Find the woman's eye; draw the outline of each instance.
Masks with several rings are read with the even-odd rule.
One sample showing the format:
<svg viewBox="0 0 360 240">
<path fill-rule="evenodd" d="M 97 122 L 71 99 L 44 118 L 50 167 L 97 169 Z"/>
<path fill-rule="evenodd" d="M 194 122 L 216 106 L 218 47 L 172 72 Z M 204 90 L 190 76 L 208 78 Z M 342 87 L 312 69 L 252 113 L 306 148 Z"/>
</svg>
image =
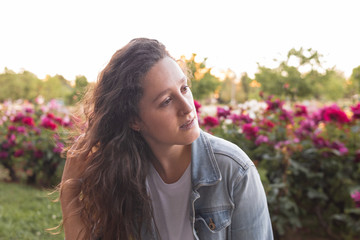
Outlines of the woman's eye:
<svg viewBox="0 0 360 240">
<path fill-rule="evenodd" d="M 170 103 L 172 99 L 171 98 L 167 98 L 163 103 L 162 101 L 162 106 L 165 106 L 169 104 Z"/>
<path fill-rule="evenodd" d="M 182 88 L 182 92 L 185 93 L 189 91 L 190 90 L 189 86 L 185 86 Z"/>
</svg>

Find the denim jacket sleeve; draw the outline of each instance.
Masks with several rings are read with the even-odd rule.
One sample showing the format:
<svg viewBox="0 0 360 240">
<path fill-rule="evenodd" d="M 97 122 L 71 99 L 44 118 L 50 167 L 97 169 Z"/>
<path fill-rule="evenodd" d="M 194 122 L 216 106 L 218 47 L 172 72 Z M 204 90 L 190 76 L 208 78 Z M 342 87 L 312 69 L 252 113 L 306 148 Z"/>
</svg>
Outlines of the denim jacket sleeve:
<svg viewBox="0 0 360 240">
<path fill-rule="evenodd" d="M 233 199 L 235 206 L 232 217 L 231 232 L 231 239 L 261 240 L 272 240 L 273 238 L 272 228 L 264 189 L 257 170 L 255 166 L 251 165 L 244 174 L 240 175 L 234 185 L 233 194 Z"/>
</svg>

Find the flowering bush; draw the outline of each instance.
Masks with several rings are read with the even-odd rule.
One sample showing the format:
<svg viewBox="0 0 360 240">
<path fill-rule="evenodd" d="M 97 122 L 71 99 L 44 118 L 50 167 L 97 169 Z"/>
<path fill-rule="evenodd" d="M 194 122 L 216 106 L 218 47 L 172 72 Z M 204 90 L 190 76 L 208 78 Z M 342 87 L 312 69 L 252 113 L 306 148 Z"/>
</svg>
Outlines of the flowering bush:
<svg viewBox="0 0 360 240">
<path fill-rule="evenodd" d="M 218 107 L 216 116 L 209 116 L 202 111 L 199 122 L 203 129 L 213 134 L 224 138 L 240 146 L 253 160 L 258 168 L 266 191 L 275 234 L 281 235 L 288 231 L 302 230 L 319 232 L 319 229 L 323 229 L 322 234 L 335 239 L 350 238 L 360 232 L 360 103 L 345 110 L 336 105 L 324 106 L 320 108 L 302 105 L 287 106 L 283 101 L 269 97 L 261 102 L 254 102 L 242 104 L 236 109 Z M 256 108 L 256 112 L 250 110 Z"/>
<path fill-rule="evenodd" d="M 9 176 L 12 181 L 16 181 L 24 175 L 28 183 L 46 185 L 53 183 L 56 172 L 59 166 L 64 163 L 64 159 L 60 156 L 64 146 L 63 137 L 67 134 L 67 130 L 72 126 L 67 109 L 53 100 L 44 105 L 42 98 L 37 98 L 34 104 L 25 101 L 7 102 L 0 104 L 0 163 L 4 168 L 8 170 Z"/>
</svg>

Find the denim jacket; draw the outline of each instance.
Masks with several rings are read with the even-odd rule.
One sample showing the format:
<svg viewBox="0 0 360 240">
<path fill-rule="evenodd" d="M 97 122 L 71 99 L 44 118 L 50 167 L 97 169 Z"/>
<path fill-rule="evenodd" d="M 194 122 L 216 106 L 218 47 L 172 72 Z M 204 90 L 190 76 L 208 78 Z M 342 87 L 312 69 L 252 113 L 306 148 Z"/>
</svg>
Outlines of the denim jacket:
<svg viewBox="0 0 360 240">
<path fill-rule="evenodd" d="M 265 193 L 258 173 L 253 163 L 249 158 L 239 147 L 234 144 L 201 131 L 199 138 L 192 143 L 192 162 L 191 166 L 192 182 L 192 192 L 189 200 L 191 201 L 190 220 L 193 227 L 194 239 L 217 240 L 227 239 L 238 240 L 272 240 L 273 236 L 271 223 Z M 160 239 L 157 235 L 154 226 L 152 222 L 152 232 L 148 232 L 142 231 L 142 239 Z"/>
</svg>

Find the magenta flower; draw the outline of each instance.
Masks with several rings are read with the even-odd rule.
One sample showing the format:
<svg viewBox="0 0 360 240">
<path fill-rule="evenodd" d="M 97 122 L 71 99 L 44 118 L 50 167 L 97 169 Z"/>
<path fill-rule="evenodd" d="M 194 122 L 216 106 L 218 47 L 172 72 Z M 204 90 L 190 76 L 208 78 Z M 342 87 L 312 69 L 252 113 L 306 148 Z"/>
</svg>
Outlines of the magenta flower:
<svg viewBox="0 0 360 240">
<path fill-rule="evenodd" d="M 284 109 L 281 109 L 281 111 L 282 111 L 280 116 L 279 119 L 284 121 L 287 122 L 293 123 L 293 117 L 291 111 L 288 111 Z"/>
<path fill-rule="evenodd" d="M 30 108 L 31 107 L 26 107 L 25 110 L 26 113 L 30 113 L 31 114 L 35 112 L 34 109 Z"/>
<path fill-rule="evenodd" d="M 24 154 L 24 150 L 23 149 L 19 149 L 14 152 L 14 157 L 20 157 Z"/>
<path fill-rule="evenodd" d="M 309 119 L 313 120 L 316 125 L 317 125 L 321 122 L 323 118 L 322 117 L 322 110 L 318 110 L 320 111 L 313 112 L 309 117 Z"/>
<path fill-rule="evenodd" d="M 282 109 L 284 104 L 284 102 L 279 99 L 277 99 L 273 101 L 272 102 L 270 98 L 269 100 L 266 100 L 267 105 L 268 105 L 266 109 L 268 111 L 274 111 L 278 109 Z"/>
<path fill-rule="evenodd" d="M 308 136 L 313 134 L 314 130 L 316 129 L 316 125 L 314 121 L 312 119 L 308 118 L 303 120 L 302 120 L 299 122 L 300 124 L 299 128 L 295 130 L 296 137 L 297 136 L 301 138 L 305 138 L 308 137 Z"/>
<path fill-rule="evenodd" d="M 355 191 L 355 192 L 351 194 L 351 198 L 353 199 L 355 203 L 357 208 L 360 208 L 360 193 L 359 191 Z"/>
<path fill-rule="evenodd" d="M 12 144 L 6 141 L 3 143 L 2 143 L 1 147 L 3 148 L 1 149 L 7 150 L 8 148 L 9 150 Z"/>
<path fill-rule="evenodd" d="M 10 145 L 11 145 L 15 144 L 16 140 L 16 135 L 14 134 L 10 134 L 8 137 L 8 138 Z"/>
<path fill-rule="evenodd" d="M 60 117 L 55 117 L 54 120 L 56 122 L 60 125 L 64 125 L 63 122 L 62 118 Z"/>
<path fill-rule="evenodd" d="M 235 114 L 231 114 L 229 118 L 231 119 L 233 124 L 237 125 L 241 125 L 241 122 L 248 123 L 252 123 L 253 121 L 253 119 L 247 114 L 240 114 L 242 115 Z"/>
<path fill-rule="evenodd" d="M 347 123 L 350 121 L 345 112 L 341 110 L 338 106 L 334 104 L 335 105 L 329 106 L 331 107 L 326 107 L 322 109 L 322 119 L 326 122 L 335 121 L 333 122 L 343 123 Z"/>
<path fill-rule="evenodd" d="M 61 153 L 63 149 L 64 145 L 62 142 L 57 142 L 56 146 L 53 150 L 54 153 Z"/>
<path fill-rule="evenodd" d="M 0 151 L 0 159 L 4 159 L 8 157 L 8 152 L 4 151 Z"/>
<path fill-rule="evenodd" d="M 269 141 L 269 140 L 268 136 L 262 135 L 260 135 L 256 138 L 255 143 L 257 145 L 259 145 L 263 143 L 268 143 Z"/>
<path fill-rule="evenodd" d="M 230 114 L 230 109 L 220 108 L 222 107 L 217 107 L 217 116 L 219 119 L 222 118 L 222 117 L 226 119 L 228 115 L 229 116 Z"/>
<path fill-rule="evenodd" d="M 275 125 L 272 121 L 265 118 L 261 120 L 260 125 L 262 129 L 269 129 L 271 130 Z"/>
<path fill-rule="evenodd" d="M 54 119 L 55 119 L 55 115 L 52 113 L 47 113 L 46 117 L 47 115 L 47 118 Z"/>
<path fill-rule="evenodd" d="M 204 121 L 203 125 L 209 128 L 215 127 L 220 124 L 219 123 L 219 122 L 217 118 L 215 117 L 210 116 L 206 116 L 204 119 Z"/>
<path fill-rule="evenodd" d="M 289 140 L 284 140 L 286 141 L 281 141 L 277 142 L 274 146 L 274 148 L 279 150 L 280 149 L 286 146 L 291 144 L 292 142 Z"/>
<path fill-rule="evenodd" d="M 307 117 L 308 114 L 306 106 L 302 105 L 295 105 L 295 116 L 300 117 L 300 116 L 305 117 Z"/>
<path fill-rule="evenodd" d="M 350 107 L 352 112 L 353 112 L 353 119 L 360 119 L 360 104 L 359 102 L 356 106 L 352 106 Z"/>
<path fill-rule="evenodd" d="M 34 151 L 34 157 L 38 159 L 42 158 L 44 154 L 42 151 L 37 149 L 37 150 Z"/>
<path fill-rule="evenodd" d="M 26 125 L 31 126 L 31 127 L 35 125 L 35 123 L 33 119 L 34 118 L 29 117 L 25 117 L 22 119 L 22 123 Z"/>
<path fill-rule="evenodd" d="M 200 109 L 202 106 L 198 101 L 194 100 L 194 105 L 197 113 L 200 113 L 201 112 Z"/>
<path fill-rule="evenodd" d="M 243 132 L 244 133 L 246 138 L 250 140 L 256 138 L 257 134 L 259 130 L 259 128 L 255 126 L 251 126 L 253 125 L 250 123 L 246 123 L 248 124 L 244 124 L 242 128 Z"/>
<path fill-rule="evenodd" d="M 12 122 L 20 122 L 24 117 L 23 113 L 19 112 L 21 113 L 17 113 L 17 114 L 12 120 Z"/>
<path fill-rule="evenodd" d="M 12 131 L 16 131 L 17 130 L 16 126 L 11 125 L 8 127 L 8 131 L 11 132 Z"/>
<path fill-rule="evenodd" d="M 321 137 L 316 136 L 312 138 L 312 140 L 314 144 L 317 148 L 322 148 L 329 147 L 330 145 L 328 141 Z"/>
<path fill-rule="evenodd" d="M 355 156 L 355 161 L 356 163 L 360 163 L 360 149 L 358 149 L 357 151 L 356 149 Z"/>
<path fill-rule="evenodd" d="M 24 126 L 21 126 L 17 127 L 16 131 L 19 133 L 25 133 L 26 132 L 26 128 Z"/>
<path fill-rule="evenodd" d="M 348 152 L 348 150 L 344 144 L 338 141 L 334 141 L 330 146 L 331 148 L 336 150 L 339 151 L 340 155 L 346 155 Z"/>
<path fill-rule="evenodd" d="M 46 117 L 44 117 L 41 122 L 41 126 L 44 126 L 42 127 L 49 129 L 54 130 L 58 127 L 57 126 L 50 118 Z"/>
</svg>

